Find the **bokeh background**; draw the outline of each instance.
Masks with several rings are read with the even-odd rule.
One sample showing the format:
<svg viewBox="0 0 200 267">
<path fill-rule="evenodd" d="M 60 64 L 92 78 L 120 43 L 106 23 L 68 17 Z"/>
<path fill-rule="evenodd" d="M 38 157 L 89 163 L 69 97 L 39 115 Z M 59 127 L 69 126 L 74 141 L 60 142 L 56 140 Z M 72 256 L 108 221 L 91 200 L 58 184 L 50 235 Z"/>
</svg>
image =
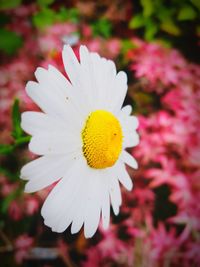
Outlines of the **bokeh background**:
<svg viewBox="0 0 200 267">
<path fill-rule="evenodd" d="M 196 0 L 111 0 L 88 1 L 78 0 L 65 1 L 43 0 L 32 1 L 12 0 L 0 0 L 0 123 L 0 263 L 2 267 L 18 266 L 50 267 L 54 266 L 83 267 L 200 267 L 200 261 L 200 126 L 200 88 L 199 43 L 198 38 L 200 34 L 200 2 Z M 27 146 L 30 137 L 25 134 L 20 127 L 20 112 L 27 110 L 36 110 L 37 108 L 25 93 L 25 86 L 28 80 L 34 80 L 34 72 L 38 66 L 47 67 L 49 63 L 64 72 L 61 56 L 62 46 L 66 43 L 70 44 L 77 55 L 80 44 L 86 44 L 90 50 L 113 60 L 117 64 L 117 69 L 126 71 L 129 79 L 129 88 L 125 103 L 132 105 L 134 114 L 138 116 L 140 122 L 139 131 L 141 139 L 139 146 L 130 151 L 139 163 L 139 170 L 128 169 L 134 183 L 134 189 L 127 193 L 122 187 L 123 201 L 119 216 L 111 215 L 111 225 L 107 232 L 100 226 L 93 239 L 85 239 L 82 232 L 71 236 L 69 229 L 62 234 L 54 233 L 44 225 L 40 212 L 41 206 L 51 187 L 34 194 L 23 193 L 24 182 L 19 179 L 20 168 L 35 156 L 28 151 Z"/>
</svg>

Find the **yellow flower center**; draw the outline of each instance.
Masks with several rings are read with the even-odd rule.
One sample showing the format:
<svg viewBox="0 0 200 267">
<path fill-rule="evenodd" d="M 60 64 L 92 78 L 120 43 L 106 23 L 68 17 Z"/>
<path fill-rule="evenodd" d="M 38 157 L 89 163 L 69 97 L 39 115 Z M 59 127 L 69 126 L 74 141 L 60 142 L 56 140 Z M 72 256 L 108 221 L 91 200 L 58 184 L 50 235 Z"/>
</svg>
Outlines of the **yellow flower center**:
<svg viewBox="0 0 200 267">
<path fill-rule="evenodd" d="M 89 166 L 96 169 L 101 169 L 113 166 L 117 160 L 122 149 L 122 131 L 121 126 L 117 118 L 111 113 L 107 111 L 101 110 L 96 110 L 89 115 L 86 121 L 86 123 L 82 131 L 83 153 L 86 159 Z"/>
</svg>

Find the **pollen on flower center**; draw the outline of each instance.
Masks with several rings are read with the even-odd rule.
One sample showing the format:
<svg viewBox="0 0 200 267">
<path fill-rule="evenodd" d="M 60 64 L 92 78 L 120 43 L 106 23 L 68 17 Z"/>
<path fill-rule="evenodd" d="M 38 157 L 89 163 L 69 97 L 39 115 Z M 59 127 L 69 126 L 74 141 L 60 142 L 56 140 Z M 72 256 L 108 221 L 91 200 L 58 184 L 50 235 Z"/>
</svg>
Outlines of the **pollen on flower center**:
<svg viewBox="0 0 200 267">
<path fill-rule="evenodd" d="M 96 110 L 89 115 L 87 119 L 84 127 L 82 131 L 83 153 L 86 159 L 89 166 L 93 168 L 100 169 L 113 166 L 117 160 L 122 149 L 122 131 L 121 126 L 117 118 L 111 113 L 107 111 L 101 110 Z"/>
</svg>

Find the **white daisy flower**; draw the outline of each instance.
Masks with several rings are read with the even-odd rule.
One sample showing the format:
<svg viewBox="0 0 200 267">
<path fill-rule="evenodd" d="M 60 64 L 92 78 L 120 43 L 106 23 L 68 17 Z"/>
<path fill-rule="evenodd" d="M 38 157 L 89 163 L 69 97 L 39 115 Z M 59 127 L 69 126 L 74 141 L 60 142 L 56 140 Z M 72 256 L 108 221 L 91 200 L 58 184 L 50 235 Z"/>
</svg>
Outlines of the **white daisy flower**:
<svg viewBox="0 0 200 267">
<path fill-rule="evenodd" d="M 59 181 L 49 194 L 41 210 L 45 225 L 51 227 L 54 232 L 63 232 L 71 224 L 71 233 L 77 233 L 84 224 L 84 234 L 87 239 L 95 234 L 101 218 L 104 229 L 108 229 L 110 217 L 110 204 L 116 216 L 119 212 L 119 208 L 122 202 L 119 181 L 128 190 L 132 190 L 132 181 L 127 172 L 125 164 L 137 169 L 137 161 L 124 149 L 138 145 L 139 139 L 136 130 L 138 126 L 138 119 L 131 115 L 131 106 L 121 107 L 127 92 L 127 75 L 122 70 L 117 74 L 114 62 L 101 57 L 96 53 L 90 53 L 85 46 L 80 46 L 80 63 L 76 58 L 71 47 L 65 44 L 62 54 L 65 70 L 69 78 L 68 81 L 54 66 L 49 66 L 48 70 L 38 67 L 35 73 L 38 82 L 27 82 L 26 91 L 30 98 L 40 107 L 43 112 L 23 112 L 21 126 L 26 132 L 32 136 L 29 146 L 30 151 L 41 156 L 24 166 L 21 171 L 21 178 L 29 181 L 25 187 L 25 192 L 34 192 L 42 189 L 57 181 Z"/>
</svg>

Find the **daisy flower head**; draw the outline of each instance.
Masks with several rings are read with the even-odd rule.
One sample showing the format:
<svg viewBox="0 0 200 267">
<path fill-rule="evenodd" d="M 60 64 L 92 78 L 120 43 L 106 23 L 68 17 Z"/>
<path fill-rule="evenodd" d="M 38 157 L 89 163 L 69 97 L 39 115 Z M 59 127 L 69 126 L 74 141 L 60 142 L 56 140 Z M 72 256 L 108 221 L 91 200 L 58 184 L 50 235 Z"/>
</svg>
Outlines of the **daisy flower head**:
<svg viewBox="0 0 200 267">
<path fill-rule="evenodd" d="M 136 131 L 139 122 L 135 116 L 130 116 L 132 110 L 130 106 L 121 107 L 127 92 L 127 75 L 122 71 L 117 73 L 115 64 L 111 61 L 101 57 L 96 53 L 90 53 L 84 45 L 79 47 L 80 62 L 69 45 L 65 45 L 62 54 L 65 69 L 68 79 L 52 66 L 47 69 L 38 67 L 35 73 L 37 82 L 29 81 L 26 87 L 27 94 L 40 108 L 44 112 L 34 112 L 30 111 L 22 113 L 21 127 L 32 136 L 29 146 L 30 151 L 40 156 L 40 157 L 25 165 L 21 171 L 21 178 L 29 181 L 25 187 L 25 192 L 34 192 L 42 189 L 57 181 L 58 182 L 48 196 L 43 205 L 41 212 L 45 224 L 57 232 L 62 232 L 71 225 L 71 233 L 77 233 L 84 224 L 84 234 L 86 238 L 94 236 L 101 219 L 104 230 L 108 228 L 110 217 L 110 206 L 112 206 L 114 214 L 117 215 L 122 201 L 119 181 L 128 190 L 132 190 L 132 181 L 127 172 L 125 164 L 137 169 L 137 161 L 124 149 L 137 145 L 140 140 Z"/>
</svg>

